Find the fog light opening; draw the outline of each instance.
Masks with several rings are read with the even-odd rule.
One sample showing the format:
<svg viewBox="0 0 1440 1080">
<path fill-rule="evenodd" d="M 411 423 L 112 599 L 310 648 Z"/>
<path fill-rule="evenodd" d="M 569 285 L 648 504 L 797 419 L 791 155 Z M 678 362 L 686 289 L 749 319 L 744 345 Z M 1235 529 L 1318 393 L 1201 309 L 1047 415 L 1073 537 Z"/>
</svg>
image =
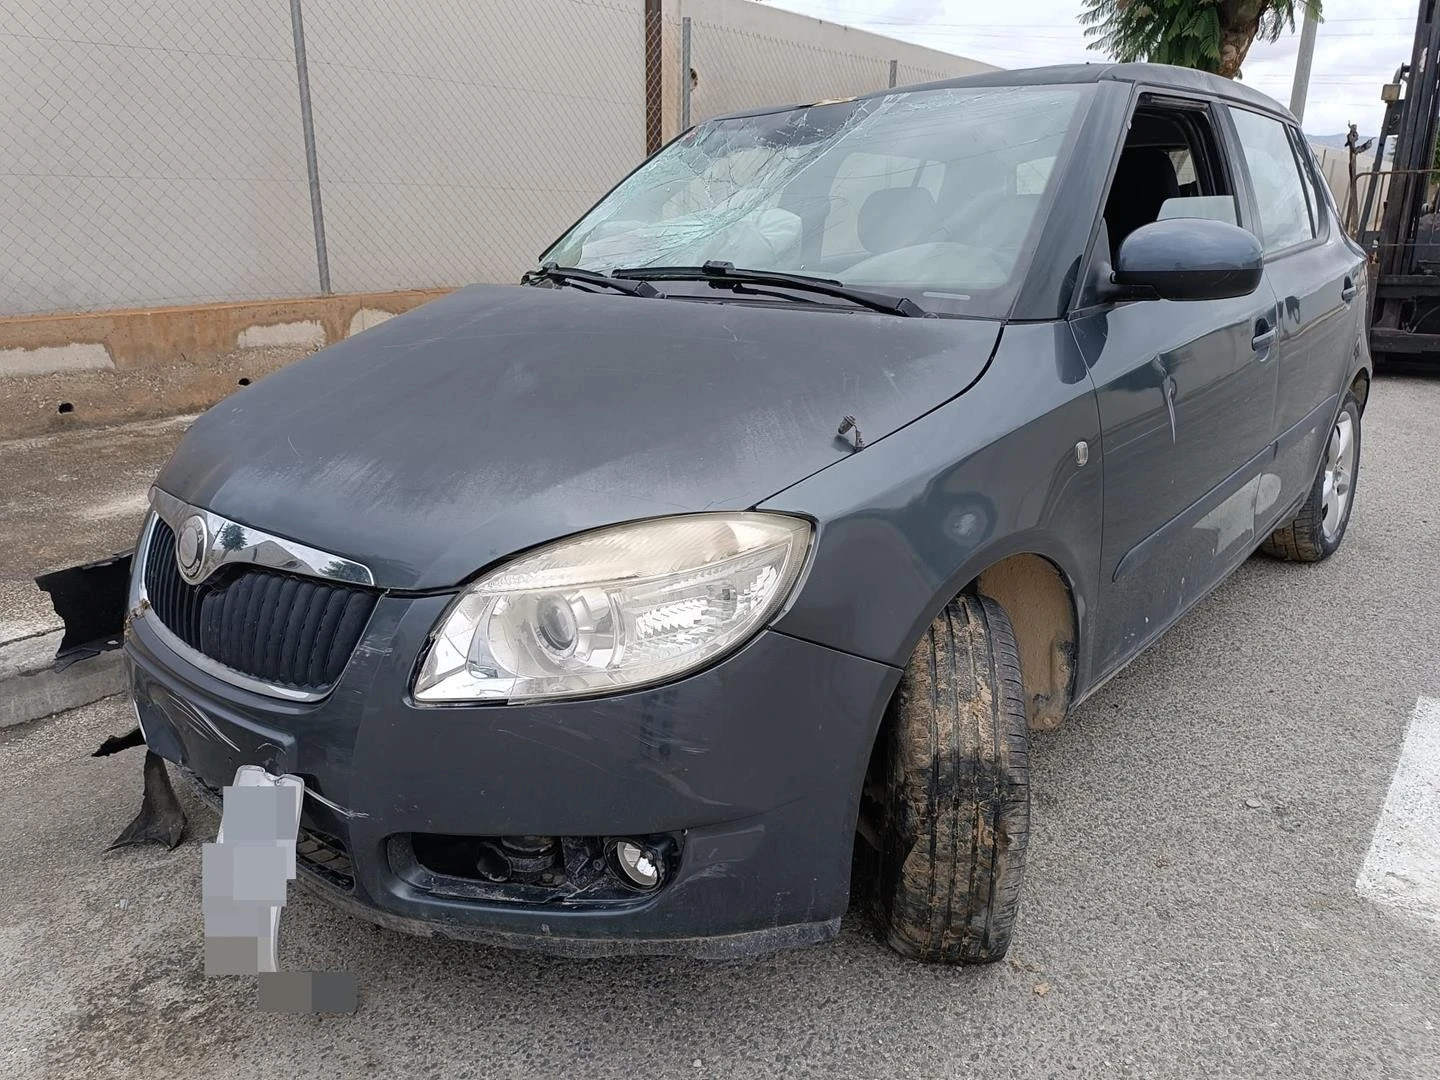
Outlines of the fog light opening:
<svg viewBox="0 0 1440 1080">
<path fill-rule="evenodd" d="M 510 861 L 498 845 L 489 841 L 484 841 L 479 844 L 474 868 L 483 880 L 493 883 L 504 883 L 510 879 L 511 871 Z"/>
<path fill-rule="evenodd" d="M 612 845 L 612 857 L 617 870 L 627 883 L 639 889 L 648 890 L 656 888 L 661 882 L 663 874 L 663 859 L 658 851 L 631 840 L 619 840 Z"/>
</svg>

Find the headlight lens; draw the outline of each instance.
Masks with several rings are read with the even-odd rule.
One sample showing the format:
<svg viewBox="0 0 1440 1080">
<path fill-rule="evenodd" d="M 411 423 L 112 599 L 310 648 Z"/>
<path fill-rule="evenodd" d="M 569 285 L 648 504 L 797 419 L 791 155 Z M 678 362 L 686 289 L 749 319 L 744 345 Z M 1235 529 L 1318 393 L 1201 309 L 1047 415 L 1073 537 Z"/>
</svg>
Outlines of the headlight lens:
<svg viewBox="0 0 1440 1080">
<path fill-rule="evenodd" d="M 465 590 L 442 618 L 415 680 L 414 699 L 425 703 L 549 699 L 612 692 L 671 679 L 708 662 L 745 641 L 779 608 L 796 580 L 809 546 L 812 526 L 805 520 L 775 514 L 687 515 L 603 529 L 544 547 L 510 562 Z"/>
</svg>

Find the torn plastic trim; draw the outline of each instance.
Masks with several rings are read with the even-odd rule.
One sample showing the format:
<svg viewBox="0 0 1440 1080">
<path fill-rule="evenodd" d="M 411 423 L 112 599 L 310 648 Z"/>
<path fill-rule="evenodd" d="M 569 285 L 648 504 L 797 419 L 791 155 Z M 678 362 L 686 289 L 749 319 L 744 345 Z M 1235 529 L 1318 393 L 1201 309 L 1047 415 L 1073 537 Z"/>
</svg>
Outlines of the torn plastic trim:
<svg viewBox="0 0 1440 1080">
<path fill-rule="evenodd" d="M 134 551 L 125 551 L 105 558 L 40 575 L 34 579 L 37 586 L 50 597 L 55 611 L 65 627 L 54 662 L 54 670 L 61 671 L 75 662 L 122 646 L 127 610 L 127 594 Z"/>
</svg>

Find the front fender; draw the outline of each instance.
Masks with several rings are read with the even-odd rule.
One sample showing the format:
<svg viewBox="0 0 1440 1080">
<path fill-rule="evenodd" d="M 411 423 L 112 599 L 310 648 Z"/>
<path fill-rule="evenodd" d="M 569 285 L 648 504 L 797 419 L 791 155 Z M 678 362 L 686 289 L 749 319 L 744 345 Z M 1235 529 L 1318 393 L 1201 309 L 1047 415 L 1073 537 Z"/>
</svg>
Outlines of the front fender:
<svg viewBox="0 0 1440 1080">
<path fill-rule="evenodd" d="M 1064 322 L 1008 325 L 988 370 L 967 393 L 766 501 L 761 508 L 809 515 L 819 523 L 814 560 L 802 591 L 774 626 L 781 632 L 899 667 L 905 665 L 920 635 L 947 602 L 983 570 L 1009 555 L 1032 552 L 1057 565 L 1071 587 L 1077 618 L 1076 690 L 1083 691 L 1090 676 L 1088 620 L 1097 590 L 1100 559 L 1102 479 L 1099 418 L 1092 383 Z M 1089 464 L 1080 466 L 1075 448 L 1080 441 L 1090 446 Z"/>
</svg>

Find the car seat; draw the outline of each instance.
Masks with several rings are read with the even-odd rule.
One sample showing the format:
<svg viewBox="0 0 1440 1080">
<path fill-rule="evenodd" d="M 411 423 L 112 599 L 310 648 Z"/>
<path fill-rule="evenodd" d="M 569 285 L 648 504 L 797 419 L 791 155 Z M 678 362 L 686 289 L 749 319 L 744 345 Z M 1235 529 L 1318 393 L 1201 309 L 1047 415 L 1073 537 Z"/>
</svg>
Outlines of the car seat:
<svg viewBox="0 0 1440 1080">
<path fill-rule="evenodd" d="M 1140 227 L 1158 220 L 1161 208 L 1167 199 L 1179 197 L 1179 186 L 1173 162 L 1165 150 L 1155 147 L 1130 147 L 1123 150 L 1107 202 L 1104 215 L 1109 234 L 1113 262 L 1125 238 Z"/>
<path fill-rule="evenodd" d="M 872 254 L 880 254 L 934 240 L 938 229 L 938 215 L 934 197 L 926 188 L 915 186 L 885 188 L 872 192 L 862 204 L 857 219 L 857 235 L 862 247 Z"/>
</svg>

